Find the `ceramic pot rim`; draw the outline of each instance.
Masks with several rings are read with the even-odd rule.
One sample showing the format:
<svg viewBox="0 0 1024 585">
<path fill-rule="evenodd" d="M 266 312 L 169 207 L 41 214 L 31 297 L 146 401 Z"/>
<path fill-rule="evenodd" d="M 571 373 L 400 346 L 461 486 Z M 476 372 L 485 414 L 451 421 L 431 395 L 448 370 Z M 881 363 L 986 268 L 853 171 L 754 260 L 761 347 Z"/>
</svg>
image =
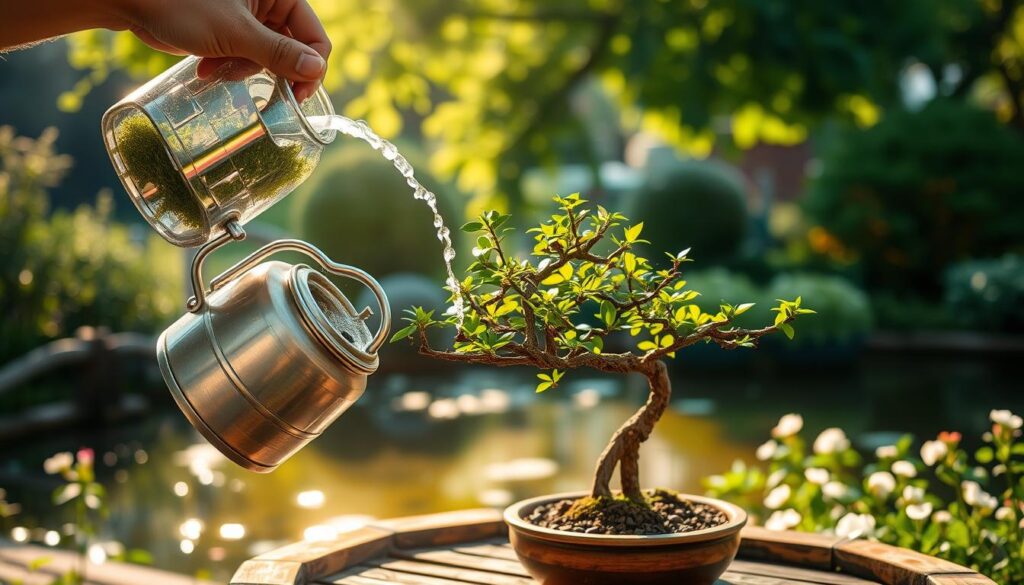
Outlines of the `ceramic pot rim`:
<svg viewBox="0 0 1024 585">
<path fill-rule="evenodd" d="M 542 496 L 520 501 L 509 506 L 504 512 L 504 520 L 513 529 L 543 540 L 574 544 L 602 547 L 630 547 L 667 546 L 701 542 L 729 537 L 738 532 L 747 523 L 747 513 L 741 508 L 733 504 L 713 498 L 681 493 L 678 495 L 684 499 L 713 506 L 721 510 L 729 518 L 726 523 L 710 528 L 682 533 L 651 535 L 616 535 L 576 533 L 537 526 L 524 519 L 525 514 L 541 504 L 564 499 L 577 499 L 587 496 L 589 492 L 579 491 Z"/>
</svg>

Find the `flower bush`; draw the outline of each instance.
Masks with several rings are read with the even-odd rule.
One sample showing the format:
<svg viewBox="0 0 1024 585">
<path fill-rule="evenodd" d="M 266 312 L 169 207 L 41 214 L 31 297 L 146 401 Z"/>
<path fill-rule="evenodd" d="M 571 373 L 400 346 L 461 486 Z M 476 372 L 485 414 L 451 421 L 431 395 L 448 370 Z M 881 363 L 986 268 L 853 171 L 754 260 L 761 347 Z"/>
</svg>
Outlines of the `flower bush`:
<svg viewBox="0 0 1024 585">
<path fill-rule="evenodd" d="M 757 448 L 756 457 L 766 468 L 735 462 L 729 472 L 705 479 L 708 494 L 743 505 L 755 520 L 770 529 L 824 532 L 851 538 L 863 537 L 913 549 L 968 566 L 1002 583 L 1024 583 L 1024 443 L 1021 439 L 1023 418 L 1007 410 L 993 410 L 990 414 L 992 429 L 983 436 L 984 445 L 971 455 L 963 448 L 960 432 L 944 432 L 915 449 L 913 437 L 905 436 L 894 445 L 879 446 L 868 464 L 853 447 L 841 428 L 824 429 L 810 444 L 801 434 L 804 419 L 798 414 L 784 415 L 772 432 L 772 438 Z"/>
</svg>

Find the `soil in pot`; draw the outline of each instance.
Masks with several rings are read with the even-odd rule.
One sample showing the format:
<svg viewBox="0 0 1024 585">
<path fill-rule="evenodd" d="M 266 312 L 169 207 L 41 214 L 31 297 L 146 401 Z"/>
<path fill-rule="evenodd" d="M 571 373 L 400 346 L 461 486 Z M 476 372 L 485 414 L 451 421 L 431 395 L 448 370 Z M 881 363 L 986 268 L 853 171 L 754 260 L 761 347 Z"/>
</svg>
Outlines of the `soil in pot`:
<svg viewBox="0 0 1024 585">
<path fill-rule="evenodd" d="M 644 492 L 647 506 L 622 496 L 557 500 L 537 507 L 524 519 L 540 527 L 585 534 L 640 535 L 676 534 L 716 527 L 728 522 L 728 516 L 721 510 L 708 504 L 690 501 L 669 490 L 657 489 Z"/>
</svg>

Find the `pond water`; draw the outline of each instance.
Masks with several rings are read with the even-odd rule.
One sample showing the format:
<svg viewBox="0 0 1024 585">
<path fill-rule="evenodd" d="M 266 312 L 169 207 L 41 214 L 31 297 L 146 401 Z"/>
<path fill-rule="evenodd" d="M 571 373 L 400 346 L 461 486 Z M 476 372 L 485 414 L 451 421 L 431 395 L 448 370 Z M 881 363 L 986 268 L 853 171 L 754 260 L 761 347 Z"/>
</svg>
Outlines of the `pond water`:
<svg viewBox="0 0 1024 585">
<path fill-rule="evenodd" d="M 450 369 L 422 375 L 381 374 L 371 377 L 366 396 L 318 439 L 270 475 L 251 474 L 227 462 L 194 432 L 167 397 L 152 416 L 117 428 L 48 435 L 0 450 L 0 484 L 26 511 L 4 522 L 5 537 L 15 525 L 60 530 L 71 511 L 49 506 L 49 493 L 57 483 L 42 473 L 41 462 L 52 452 L 95 447 L 100 478 L 109 488 L 110 515 L 100 536 L 151 551 L 155 566 L 190 574 L 204 573 L 224 582 L 242 560 L 291 540 L 322 538 L 378 518 L 481 506 L 501 507 L 518 498 L 558 491 L 587 489 L 593 464 L 611 433 L 646 398 L 642 380 L 599 377 L 583 372 L 571 373 L 559 388 L 535 396 L 533 374 L 525 370 Z M 721 362 L 713 369 L 687 373 L 684 363 L 674 374 L 675 393 L 671 408 L 642 452 L 641 471 L 644 485 L 699 491 L 701 478 L 725 470 L 736 458 L 749 461 L 780 415 L 798 411 L 806 417 L 808 434 L 830 426 L 842 426 L 863 450 L 891 441 L 905 430 L 924 438 L 945 429 L 961 430 L 969 440 L 985 431 L 989 408 L 1024 409 L 1015 372 L 1020 368 L 1012 360 L 878 356 L 860 359 L 856 367 L 817 369 L 795 361 Z"/>
</svg>

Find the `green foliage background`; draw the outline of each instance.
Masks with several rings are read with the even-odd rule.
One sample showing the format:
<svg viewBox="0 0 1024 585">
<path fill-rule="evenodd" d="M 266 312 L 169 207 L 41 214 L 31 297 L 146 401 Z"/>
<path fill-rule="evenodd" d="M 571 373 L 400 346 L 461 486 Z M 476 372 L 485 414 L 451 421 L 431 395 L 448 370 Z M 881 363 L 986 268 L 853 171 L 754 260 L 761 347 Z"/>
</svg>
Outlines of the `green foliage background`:
<svg viewBox="0 0 1024 585">
<path fill-rule="evenodd" d="M 1024 223 L 1024 174 L 1024 143 L 1017 132 L 999 123 L 991 113 L 957 101 L 935 100 L 918 112 L 895 110 L 870 130 L 842 133 L 831 152 L 825 155 L 823 174 L 814 184 L 804 204 L 812 219 L 837 238 L 863 272 L 864 281 L 870 288 L 917 293 L 937 299 L 946 270 L 952 263 L 974 257 L 991 257 L 1022 248 L 1021 227 Z"/>
<path fill-rule="evenodd" d="M 158 238 L 144 231 L 133 234 L 129 228 L 110 221 L 111 195 L 101 193 L 94 206 L 83 205 L 72 211 L 58 210 L 48 213 L 47 188 L 55 186 L 72 161 L 54 152 L 55 130 L 46 131 L 38 140 L 16 136 L 12 127 L 0 127 L 0 248 L 6 251 L 0 264 L 0 310 L 5 317 L 0 323 L 0 362 L 13 358 L 49 339 L 71 335 L 78 326 L 104 325 L 115 331 L 154 331 L 178 311 L 182 289 L 180 255 L 173 247 L 147 245 Z"/>
<path fill-rule="evenodd" d="M 931 68 L 948 94 L 965 95 L 983 81 L 1005 120 L 1019 121 L 1020 100 L 1022 17 L 1016 3 L 969 0 L 908 0 L 896 2 L 756 0 L 682 1 L 569 0 L 555 4 L 531 0 L 511 3 L 499 0 L 311 0 L 335 46 L 326 82 L 344 114 L 364 118 L 384 137 L 394 137 L 408 125 L 433 142 L 432 168 L 444 177 L 455 177 L 461 190 L 478 194 L 477 205 L 467 212 L 471 217 L 508 196 L 518 197 L 517 177 L 524 168 L 556 155 L 554 136 L 574 136 L 579 144 L 588 132 L 569 108 L 570 98 L 583 82 L 596 78 L 621 107 L 623 124 L 653 131 L 689 153 L 705 157 L 722 137 L 714 122 L 730 115 L 723 145 L 747 148 L 758 142 L 790 144 L 806 139 L 809 125 L 834 114 L 865 126 L 873 124 L 897 95 L 896 74 L 912 60 Z M 59 100 L 65 109 L 79 107 L 82 96 L 114 70 L 124 70 L 141 79 L 156 75 L 175 59 L 149 50 L 129 33 L 90 31 L 70 37 L 69 61 L 86 75 Z M 952 62 L 959 68 L 955 79 L 942 72 Z"/>
</svg>

